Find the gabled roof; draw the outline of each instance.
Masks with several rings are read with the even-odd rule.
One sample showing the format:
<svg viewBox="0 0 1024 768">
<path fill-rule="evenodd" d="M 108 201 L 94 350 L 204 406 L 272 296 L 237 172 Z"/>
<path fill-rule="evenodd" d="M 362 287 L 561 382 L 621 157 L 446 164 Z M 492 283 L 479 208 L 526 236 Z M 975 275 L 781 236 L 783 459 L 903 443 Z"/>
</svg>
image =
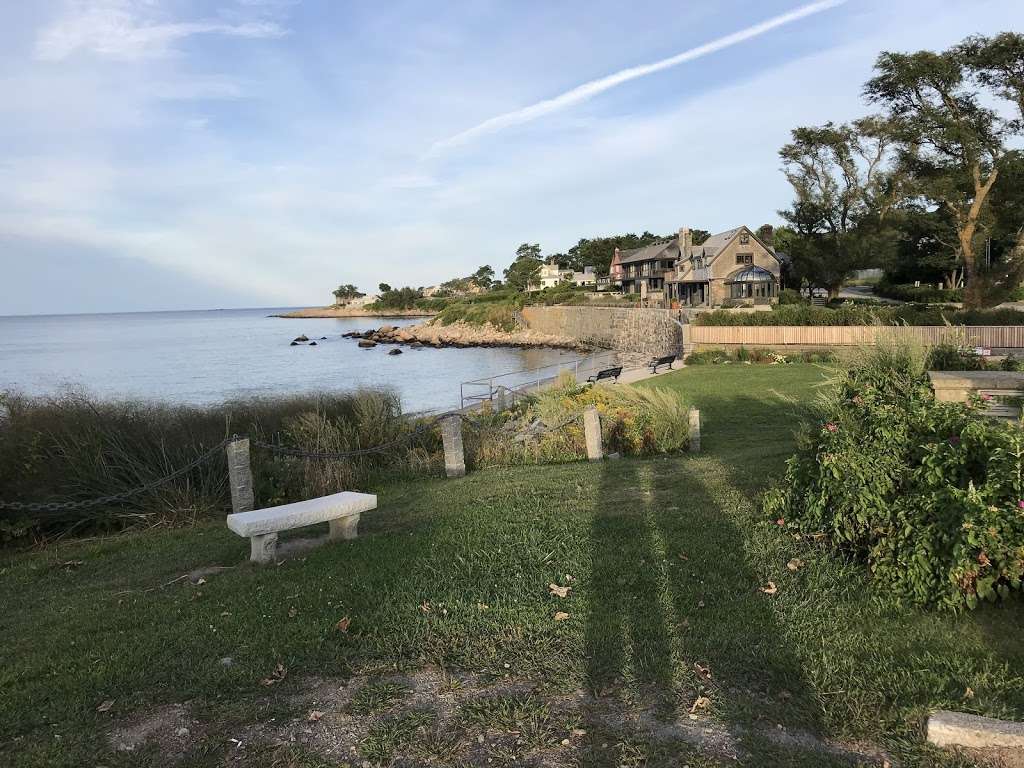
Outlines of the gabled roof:
<svg viewBox="0 0 1024 768">
<path fill-rule="evenodd" d="M 677 240 L 673 239 L 648 245 L 640 248 L 627 250 L 619 250 L 619 264 L 632 263 L 659 259 L 678 259 L 680 254 Z"/>
<path fill-rule="evenodd" d="M 762 245 L 769 254 L 775 256 L 774 250 L 758 237 L 756 233 L 744 226 L 739 226 L 711 236 L 703 244 L 693 246 L 692 255 L 711 258 L 726 247 L 737 236 L 743 231 L 747 232 L 752 238 Z"/>
</svg>

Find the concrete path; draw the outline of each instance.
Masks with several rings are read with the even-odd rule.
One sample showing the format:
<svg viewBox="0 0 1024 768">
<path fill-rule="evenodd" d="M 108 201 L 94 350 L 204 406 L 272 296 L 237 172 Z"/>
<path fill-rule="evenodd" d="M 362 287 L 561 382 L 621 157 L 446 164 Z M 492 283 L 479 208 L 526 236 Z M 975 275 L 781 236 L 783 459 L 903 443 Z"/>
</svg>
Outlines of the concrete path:
<svg viewBox="0 0 1024 768">
<path fill-rule="evenodd" d="M 652 374 L 649 366 L 645 366 L 634 368 L 624 368 L 618 382 L 625 384 L 631 384 L 668 373 L 670 369 L 666 367 L 659 367 L 657 374 Z M 683 366 L 681 362 L 677 360 L 673 365 L 671 370 L 681 369 Z"/>
</svg>

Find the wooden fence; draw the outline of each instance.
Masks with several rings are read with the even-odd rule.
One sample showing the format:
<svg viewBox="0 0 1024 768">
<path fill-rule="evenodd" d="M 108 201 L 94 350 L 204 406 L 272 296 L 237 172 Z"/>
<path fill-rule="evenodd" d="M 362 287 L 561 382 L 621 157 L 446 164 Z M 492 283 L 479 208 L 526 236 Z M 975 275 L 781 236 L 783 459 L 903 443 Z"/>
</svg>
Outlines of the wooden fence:
<svg viewBox="0 0 1024 768">
<path fill-rule="evenodd" d="M 900 337 L 918 339 L 929 346 L 947 340 L 953 343 L 992 348 L 1009 349 L 1024 349 L 1024 326 L 704 326 L 686 325 L 686 345 L 726 347 L 730 346 L 783 347 L 842 347 L 874 344 L 880 332 Z"/>
</svg>

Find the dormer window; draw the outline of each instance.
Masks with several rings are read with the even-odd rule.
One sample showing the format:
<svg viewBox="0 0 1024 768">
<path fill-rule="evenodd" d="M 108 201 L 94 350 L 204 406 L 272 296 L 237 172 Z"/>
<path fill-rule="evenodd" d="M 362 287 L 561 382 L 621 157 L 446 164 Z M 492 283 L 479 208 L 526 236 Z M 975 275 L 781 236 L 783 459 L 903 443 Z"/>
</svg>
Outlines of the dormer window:
<svg viewBox="0 0 1024 768">
<path fill-rule="evenodd" d="M 744 232 L 739 235 L 739 243 L 742 245 L 748 245 L 750 240 L 748 233 Z"/>
</svg>

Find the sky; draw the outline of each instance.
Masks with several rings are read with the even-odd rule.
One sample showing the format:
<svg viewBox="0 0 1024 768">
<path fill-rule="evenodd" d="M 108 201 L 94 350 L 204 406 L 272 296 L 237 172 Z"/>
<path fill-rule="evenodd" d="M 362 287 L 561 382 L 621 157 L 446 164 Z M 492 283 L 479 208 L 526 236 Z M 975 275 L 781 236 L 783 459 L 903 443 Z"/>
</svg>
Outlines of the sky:
<svg viewBox="0 0 1024 768">
<path fill-rule="evenodd" d="M 777 155 L 793 127 L 853 119 L 869 112 L 860 91 L 880 50 L 941 49 L 970 34 L 1024 29 L 1024 3 L 1017 0 L 563 0 L 447 0 L 433 3 L 411 0 L 8 0 L 0 3 L 0 315 L 327 304 L 339 283 L 428 286 L 491 264 L 500 275 L 522 242 L 540 243 L 545 254 L 565 251 L 581 238 L 648 230 L 665 235 L 686 226 L 710 230 L 774 223 L 791 198 Z"/>
</svg>

